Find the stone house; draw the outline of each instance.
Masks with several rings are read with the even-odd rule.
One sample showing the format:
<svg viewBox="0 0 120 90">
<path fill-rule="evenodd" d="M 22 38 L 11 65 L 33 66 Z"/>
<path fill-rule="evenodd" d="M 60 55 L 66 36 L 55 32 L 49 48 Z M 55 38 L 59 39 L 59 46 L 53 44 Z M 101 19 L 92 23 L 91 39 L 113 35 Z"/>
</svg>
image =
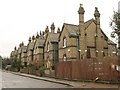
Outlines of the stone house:
<svg viewBox="0 0 120 90">
<path fill-rule="evenodd" d="M 12 58 L 16 55 L 22 62 L 23 63 L 27 62 L 27 65 L 31 65 L 29 64 L 41 66 L 43 65 L 47 67 L 48 68 L 54 69 L 55 66 L 58 61 L 64 61 L 79 60 L 89 58 L 103 58 L 103 57 L 116 55 L 116 44 L 111 41 L 105 34 L 101 28 L 100 25 L 100 14 L 97 7 L 95 7 L 94 16 L 95 19 L 93 19 L 93 18 L 85 22 L 84 19 L 84 15 L 85 11 L 81 4 L 78 11 L 79 19 L 79 24 L 77 25 L 72 24 L 64 23 L 61 30 L 58 28 L 56 31 L 58 32 L 55 32 L 55 26 L 53 22 L 50 28 L 50 32 L 48 26 L 46 27 L 45 32 L 38 34 L 37 32 L 36 38 L 33 34 L 32 38 L 32 40 L 30 36 L 28 44 L 26 47 L 22 42 L 19 46 L 18 50 L 15 49 L 15 50 L 11 52 L 11 58 Z M 17 51 L 17 54 L 15 54 L 13 53 Z"/>
<path fill-rule="evenodd" d="M 33 53 L 33 58 L 34 64 L 36 64 L 38 66 L 43 66 L 44 64 L 44 45 L 45 39 L 43 34 L 41 34 L 41 31 L 39 36 L 38 32 L 35 40 L 35 43 Z"/>
<path fill-rule="evenodd" d="M 22 44 L 20 43 L 18 48 L 18 52 L 17 57 L 20 61 L 21 60 L 21 56 L 22 50 Z"/>
<path fill-rule="evenodd" d="M 72 60 L 76 60 L 88 58 L 102 58 L 109 55 L 107 54 L 112 52 L 110 50 L 109 52 L 108 42 L 108 38 L 105 34 L 100 27 L 100 14 L 97 7 L 96 6 L 94 14 L 95 20 L 91 19 L 85 22 L 84 21 L 84 12 L 85 12 L 83 7 L 81 5 L 78 11 L 79 17 L 79 25 L 76 25 L 64 23 L 62 29 L 62 30 L 59 37 L 59 60 L 63 60 L 65 61 Z M 111 44 L 111 47 L 115 47 L 115 44 Z"/>
<path fill-rule="evenodd" d="M 116 45 L 113 41 L 109 40 L 108 40 L 108 56 L 116 56 L 117 54 L 117 46 L 116 48 L 117 44 Z"/>
<path fill-rule="evenodd" d="M 74 60 L 79 59 L 79 53 L 80 55 L 79 50 L 79 39 L 78 26 L 77 25 L 67 24 L 65 22 L 62 28 L 62 30 L 59 37 L 59 60 L 65 60 L 63 61 L 70 60 Z"/>
<path fill-rule="evenodd" d="M 14 49 L 15 50 L 10 53 L 10 58 L 11 60 L 15 60 L 16 59 L 18 55 L 18 51 L 16 47 L 15 45 Z"/>
<path fill-rule="evenodd" d="M 56 34 L 55 32 L 55 28 L 54 23 L 53 23 L 50 28 L 51 28 L 51 32 L 49 32 L 49 29 L 47 25 L 45 32 L 46 34 L 45 44 L 43 45 L 45 45 L 44 48 L 44 63 L 47 68 L 48 68 L 52 67 L 54 70 L 54 67 L 56 64 L 58 60 L 58 44 L 59 30 L 60 32 L 59 27 Z"/>
<path fill-rule="evenodd" d="M 33 60 L 34 54 L 33 50 L 34 51 L 35 40 L 35 36 L 33 34 L 32 39 L 32 41 L 30 36 L 29 38 L 29 42 L 27 46 L 27 65 L 33 65 Z"/>
<path fill-rule="evenodd" d="M 18 50 L 18 54 L 17 58 L 21 61 L 21 57 L 24 46 L 24 43 L 23 42 L 19 44 Z"/>
<path fill-rule="evenodd" d="M 22 65 L 26 65 L 27 61 L 27 46 L 25 46 L 23 42 L 19 44 L 18 50 L 17 54 L 18 52 L 17 56 L 18 60 L 20 60 Z"/>
<path fill-rule="evenodd" d="M 21 63 L 23 66 L 27 66 L 27 46 L 23 46 L 22 48 L 21 59 Z"/>
</svg>

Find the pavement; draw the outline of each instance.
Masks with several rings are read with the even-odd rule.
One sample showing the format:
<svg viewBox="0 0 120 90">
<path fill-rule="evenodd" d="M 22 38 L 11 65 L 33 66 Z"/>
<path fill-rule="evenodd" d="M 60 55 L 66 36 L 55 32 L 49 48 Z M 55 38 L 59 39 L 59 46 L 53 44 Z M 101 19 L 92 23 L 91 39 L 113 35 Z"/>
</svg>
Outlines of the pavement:
<svg viewBox="0 0 120 90">
<path fill-rule="evenodd" d="M 120 85 L 118 84 L 119 85 L 113 84 L 104 84 L 92 82 L 81 82 L 77 81 L 79 82 L 75 81 L 71 81 L 58 79 L 46 77 L 41 77 L 33 75 L 21 73 L 19 72 L 11 72 L 11 73 L 22 76 L 36 79 L 41 80 L 42 80 L 50 82 L 62 84 L 66 85 L 71 86 L 74 88 L 119 88 L 120 90 Z"/>
</svg>

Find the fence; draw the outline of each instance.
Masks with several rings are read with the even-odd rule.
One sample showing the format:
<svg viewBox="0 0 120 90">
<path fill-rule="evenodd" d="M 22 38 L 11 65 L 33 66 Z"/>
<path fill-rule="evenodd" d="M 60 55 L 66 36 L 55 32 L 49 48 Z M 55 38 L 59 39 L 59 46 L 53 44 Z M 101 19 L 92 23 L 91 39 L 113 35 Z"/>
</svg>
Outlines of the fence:
<svg viewBox="0 0 120 90">
<path fill-rule="evenodd" d="M 74 80 L 78 79 L 76 80 L 95 80 L 96 76 L 97 77 L 101 80 L 117 81 L 120 80 L 120 72 L 116 70 L 116 66 L 118 63 L 118 58 L 116 57 L 109 57 L 105 58 L 101 59 L 103 60 L 93 59 L 80 60 L 74 61 L 69 61 L 63 62 L 65 61 L 59 62 L 58 61 L 55 72 L 55 77 L 58 78 L 67 79 Z"/>
</svg>

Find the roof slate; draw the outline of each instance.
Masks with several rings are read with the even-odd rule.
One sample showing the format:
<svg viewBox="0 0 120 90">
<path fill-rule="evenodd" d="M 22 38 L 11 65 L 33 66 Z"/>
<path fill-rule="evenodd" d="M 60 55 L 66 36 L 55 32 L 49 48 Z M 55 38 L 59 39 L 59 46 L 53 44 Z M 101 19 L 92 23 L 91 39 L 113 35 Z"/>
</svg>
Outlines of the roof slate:
<svg viewBox="0 0 120 90">
<path fill-rule="evenodd" d="M 20 54 L 22 51 L 21 47 L 18 48 L 18 53 Z"/>
<path fill-rule="evenodd" d="M 58 42 L 59 33 L 50 33 L 50 36 L 49 37 L 51 42 Z"/>
<path fill-rule="evenodd" d="M 78 35 L 79 31 L 79 25 L 76 25 L 64 23 L 64 26 L 67 31 L 68 31 L 69 35 L 73 35 L 74 36 Z M 91 19 L 86 22 L 85 23 L 85 29 L 87 29 L 87 28 L 94 20 L 95 19 Z"/>
<path fill-rule="evenodd" d="M 115 43 L 109 39 L 108 40 L 108 44 L 116 45 L 116 43 Z"/>
<path fill-rule="evenodd" d="M 27 51 L 27 46 L 23 46 L 22 49 L 22 53 L 28 52 Z"/>
<path fill-rule="evenodd" d="M 36 47 L 40 47 L 38 46 L 43 47 L 44 45 L 45 39 L 38 38 L 36 41 L 35 46 Z"/>
<path fill-rule="evenodd" d="M 33 41 L 28 44 L 28 49 L 26 50 L 33 50 L 34 49 L 35 41 Z"/>
<path fill-rule="evenodd" d="M 45 42 L 46 43 L 48 37 L 49 39 L 49 41 L 52 42 L 58 42 L 60 33 L 56 33 L 48 32 L 46 37 Z"/>
</svg>

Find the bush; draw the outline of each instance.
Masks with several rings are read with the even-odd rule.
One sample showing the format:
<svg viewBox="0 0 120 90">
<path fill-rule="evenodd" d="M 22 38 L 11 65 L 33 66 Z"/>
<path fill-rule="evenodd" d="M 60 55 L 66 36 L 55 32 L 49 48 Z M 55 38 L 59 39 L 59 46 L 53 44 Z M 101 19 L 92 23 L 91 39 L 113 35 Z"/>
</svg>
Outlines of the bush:
<svg viewBox="0 0 120 90">
<path fill-rule="evenodd" d="M 45 74 L 44 71 L 49 69 L 44 66 L 42 66 L 39 68 L 40 74 L 40 76 L 43 76 Z"/>
<path fill-rule="evenodd" d="M 22 69 L 23 67 L 23 65 L 21 65 L 21 61 L 16 58 L 16 59 L 13 60 L 11 66 L 13 68 L 17 69 L 19 72 L 21 67 Z"/>
</svg>

